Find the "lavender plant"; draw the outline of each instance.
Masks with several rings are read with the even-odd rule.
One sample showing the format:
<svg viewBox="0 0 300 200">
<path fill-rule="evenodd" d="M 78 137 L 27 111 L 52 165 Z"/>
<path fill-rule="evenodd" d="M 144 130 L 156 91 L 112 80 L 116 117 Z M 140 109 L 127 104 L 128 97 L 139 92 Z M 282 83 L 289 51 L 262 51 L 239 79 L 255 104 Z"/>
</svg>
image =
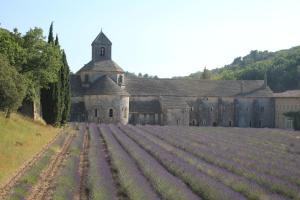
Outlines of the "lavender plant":
<svg viewBox="0 0 300 200">
<path fill-rule="evenodd" d="M 118 176 L 120 180 L 121 186 L 128 195 L 130 199 L 135 200 L 150 200 L 159 199 L 159 198 L 147 180 L 139 170 L 135 163 L 115 139 L 104 124 L 100 126 L 100 131 L 106 143 L 114 166 L 118 172 Z"/>
</svg>

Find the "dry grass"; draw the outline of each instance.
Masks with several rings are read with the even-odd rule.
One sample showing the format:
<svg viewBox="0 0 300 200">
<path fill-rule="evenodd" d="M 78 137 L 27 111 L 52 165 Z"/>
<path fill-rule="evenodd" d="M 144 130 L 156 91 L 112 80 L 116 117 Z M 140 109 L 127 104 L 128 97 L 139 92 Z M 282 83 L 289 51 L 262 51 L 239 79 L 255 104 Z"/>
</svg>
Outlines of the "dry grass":
<svg viewBox="0 0 300 200">
<path fill-rule="evenodd" d="M 4 114 L 0 111 L 0 185 L 12 176 L 15 171 L 26 161 L 32 158 L 32 156 L 39 152 L 46 143 L 53 139 L 60 129 L 57 129 L 50 126 L 46 126 L 39 122 L 35 122 L 30 119 L 17 114 L 12 114 L 10 119 L 5 119 Z"/>
</svg>

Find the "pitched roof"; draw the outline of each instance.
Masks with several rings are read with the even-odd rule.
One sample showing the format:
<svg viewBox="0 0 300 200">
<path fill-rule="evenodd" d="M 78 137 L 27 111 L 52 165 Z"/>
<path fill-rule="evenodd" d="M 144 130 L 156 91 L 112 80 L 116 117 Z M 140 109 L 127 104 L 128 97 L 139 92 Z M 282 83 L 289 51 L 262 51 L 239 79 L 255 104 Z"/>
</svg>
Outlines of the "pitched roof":
<svg viewBox="0 0 300 200">
<path fill-rule="evenodd" d="M 92 43 L 92 45 L 96 43 L 103 44 L 113 45 L 112 44 L 112 43 L 108 38 L 102 31 L 101 29 L 101 31 L 97 36 Z"/>
<path fill-rule="evenodd" d="M 300 98 L 300 90 L 287 90 L 287 91 L 280 93 L 274 93 L 274 97 L 281 97 L 286 98 L 291 97 L 296 98 Z"/>
<path fill-rule="evenodd" d="M 162 96 L 161 98 L 160 96 L 160 101 L 162 108 L 167 109 L 174 109 L 178 108 L 182 109 L 183 108 L 187 108 L 189 107 L 184 97 L 174 97 Z"/>
<path fill-rule="evenodd" d="M 83 94 L 88 95 L 122 95 L 129 96 L 129 94 L 119 86 L 110 78 L 106 75 L 102 76 L 92 83 L 90 87 L 86 89 L 85 93 Z"/>
<path fill-rule="evenodd" d="M 84 71 L 89 71 L 106 72 L 119 72 L 124 73 L 123 69 L 122 69 L 118 64 L 111 60 L 104 60 L 102 61 L 96 61 L 98 62 L 91 61 L 82 67 L 77 73 Z"/>
<path fill-rule="evenodd" d="M 126 89 L 130 95 L 135 96 L 176 96 L 216 96 L 227 97 L 236 96 L 259 97 L 273 97 L 273 92 L 268 86 L 265 90 L 263 87 L 264 81 L 262 80 L 202 80 L 170 79 L 157 79 L 135 78 L 130 78 L 126 80 Z M 243 87 L 243 92 L 241 91 Z"/>
<path fill-rule="evenodd" d="M 161 112 L 161 106 L 159 101 L 158 100 L 144 101 L 139 101 L 133 100 L 129 102 L 129 108 L 130 112 L 147 113 L 157 113 Z"/>
</svg>

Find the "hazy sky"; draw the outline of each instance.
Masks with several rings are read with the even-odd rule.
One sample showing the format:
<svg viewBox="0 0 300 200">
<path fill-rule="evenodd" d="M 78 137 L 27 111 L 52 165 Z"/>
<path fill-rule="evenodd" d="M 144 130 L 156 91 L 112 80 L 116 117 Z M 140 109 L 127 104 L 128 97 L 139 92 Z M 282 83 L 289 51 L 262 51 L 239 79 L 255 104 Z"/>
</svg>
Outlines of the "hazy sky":
<svg viewBox="0 0 300 200">
<path fill-rule="evenodd" d="M 205 66 L 210 69 L 223 66 L 232 62 L 235 57 L 247 55 L 253 49 L 274 51 L 300 45 L 300 0 L 294 0 L 92 0 L 88 1 L 72 0 L 18 0 L 2 0 L 0 8 L 0 26 L 12 30 L 15 26 L 23 33 L 36 26 L 43 28 L 46 37 L 50 23 L 54 20 L 54 30 L 59 36 L 61 46 L 65 49 L 71 70 L 75 72 L 91 59 L 91 43 L 100 31 L 102 27 L 104 33 L 109 37 L 113 44 L 112 57 L 125 71 L 146 73 L 162 77 L 183 76 L 203 69 Z"/>
</svg>

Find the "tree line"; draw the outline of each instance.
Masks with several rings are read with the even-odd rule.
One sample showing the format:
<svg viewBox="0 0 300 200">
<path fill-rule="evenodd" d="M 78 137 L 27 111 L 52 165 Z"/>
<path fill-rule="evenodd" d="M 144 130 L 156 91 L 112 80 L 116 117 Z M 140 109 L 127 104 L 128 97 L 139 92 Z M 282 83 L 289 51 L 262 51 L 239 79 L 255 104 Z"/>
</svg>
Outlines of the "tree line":
<svg viewBox="0 0 300 200">
<path fill-rule="evenodd" d="M 58 36 L 54 39 L 53 32 L 53 23 L 51 23 L 48 37 L 48 41 L 46 41 L 41 28 L 32 28 L 23 35 L 15 28 L 12 32 L 0 27 L 0 110 L 4 111 L 8 119 L 11 112 L 15 111 L 26 101 L 36 102 L 41 105 L 42 111 L 42 116 L 47 123 L 57 126 L 65 124 L 68 119 L 70 108 L 70 87 L 69 76 L 70 72 L 66 57 L 64 50 L 60 48 Z"/>
</svg>

